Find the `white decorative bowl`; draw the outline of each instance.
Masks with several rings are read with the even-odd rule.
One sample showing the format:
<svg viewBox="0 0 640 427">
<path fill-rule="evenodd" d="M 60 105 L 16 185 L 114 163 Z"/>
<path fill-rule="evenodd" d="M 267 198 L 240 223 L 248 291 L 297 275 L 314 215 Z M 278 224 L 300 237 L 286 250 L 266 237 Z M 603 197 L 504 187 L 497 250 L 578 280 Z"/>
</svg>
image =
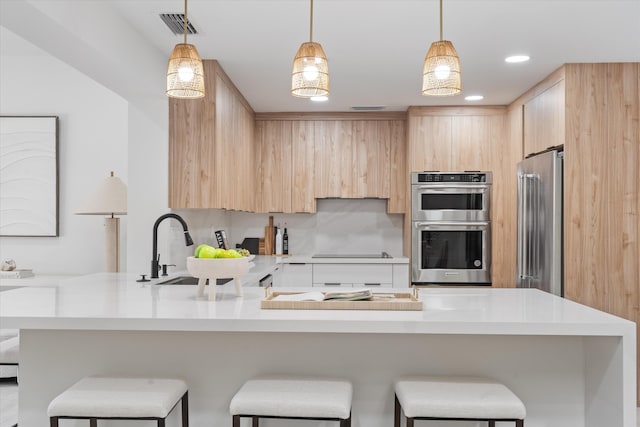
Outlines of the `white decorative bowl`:
<svg viewBox="0 0 640 427">
<path fill-rule="evenodd" d="M 247 273 L 249 268 L 249 258 L 245 257 L 239 258 L 196 258 L 192 256 L 187 258 L 187 271 L 194 277 L 199 279 L 197 291 L 199 297 L 203 296 L 206 280 L 209 279 L 209 300 L 215 300 L 216 282 L 216 278 L 233 278 L 235 283 L 236 292 L 238 296 L 242 296 L 242 288 L 241 277 Z"/>
</svg>

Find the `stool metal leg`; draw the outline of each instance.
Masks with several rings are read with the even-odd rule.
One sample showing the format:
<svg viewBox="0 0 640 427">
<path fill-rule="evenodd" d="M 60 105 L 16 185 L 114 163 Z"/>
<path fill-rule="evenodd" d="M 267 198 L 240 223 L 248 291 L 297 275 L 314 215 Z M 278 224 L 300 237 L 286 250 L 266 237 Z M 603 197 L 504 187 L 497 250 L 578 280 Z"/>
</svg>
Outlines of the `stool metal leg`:
<svg viewBox="0 0 640 427">
<path fill-rule="evenodd" d="M 516 420 L 516 427 L 524 427 L 524 420 Z"/>
<path fill-rule="evenodd" d="M 348 418 L 340 421 L 340 427 L 351 427 L 351 413 L 350 413 Z"/>
<path fill-rule="evenodd" d="M 160 427 L 165 427 L 166 423 L 165 422 L 165 418 L 161 418 L 163 419 L 158 419 L 157 422 L 157 426 Z"/>
<path fill-rule="evenodd" d="M 252 427 L 259 427 L 259 417 L 255 416 L 253 416 L 252 419 Z"/>
<path fill-rule="evenodd" d="M 59 421 L 58 417 L 50 417 L 50 427 L 58 427 L 59 425 Z"/>
<path fill-rule="evenodd" d="M 495 427 L 495 421 L 493 420 L 489 420 L 488 423 L 488 427 Z"/>
<path fill-rule="evenodd" d="M 188 405 L 188 390 L 183 396 L 181 401 L 182 421 L 182 427 L 189 427 Z"/>
<path fill-rule="evenodd" d="M 97 427 L 97 418 L 90 418 L 90 427 Z"/>
<path fill-rule="evenodd" d="M 235 427 L 240 427 L 240 417 L 237 415 L 233 415 L 232 420 L 232 426 Z"/>
<path fill-rule="evenodd" d="M 412 418 L 407 417 L 406 426 L 409 427 L 414 427 L 414 419 Z"/>
<path fill-rule="evenodd" d="M 394 416 L 394 427 L 400 427 L 401 423 L 401 406 L 396 394 L 394 394 L 395 399 Z"/>
</svg>

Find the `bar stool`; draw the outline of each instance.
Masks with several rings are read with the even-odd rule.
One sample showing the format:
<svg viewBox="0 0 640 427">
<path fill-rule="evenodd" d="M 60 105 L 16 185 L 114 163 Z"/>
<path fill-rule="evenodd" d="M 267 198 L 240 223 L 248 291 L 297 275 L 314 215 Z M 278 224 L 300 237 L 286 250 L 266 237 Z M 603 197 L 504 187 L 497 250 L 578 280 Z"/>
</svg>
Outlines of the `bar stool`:
<svg viewBox="0 0 640 427">
<path fill-rule="evenodd" d="M 414 420 L 486 421 L 489 427 L 495 427 L 495 421 L 514 422 L 516 427 L 523 427 L 526 410 L 522 401 L 510 390 L 506 386 L 491 379 L 474 377 L 453 377 L 419 376 L 402 378 L 395 382 L 395 398 L 394 427 L 400 427 L 402 410 L 407 418 L 407 427 L 413 427 Z"/>
<path fill-rule="evenodd" d="M 309 377 L 265 376 L 246 381 L 230 402 L 230 412 L 232 416 L 233 427 L 239 427 L 241 417 L 252 417 L 252 427 L 259 427 L 259 418 L 300 419 L 313 420 L 340 421 L 340 427 L 351 427 L 351 419 L 352 386 L 350 382 L 340 379 Z"/>
<path fill-rule="evenodd" d="M 188 392 L 186 382 L 177 379 L 139 378 L 126 378 L 93 376 L 83 378 L 52 400 L 48 408 L 48 415 L 50 419 L 50 427 L 58 427 L 60 419 L 88 419 L 91 427 L 97 427 L 97 419 L 156 420 L 158 427 L 165 427 L 165 419 L 177 404 L 181 400 L 182 418 L 182 427 L 188 427 Z"/>
</svg>

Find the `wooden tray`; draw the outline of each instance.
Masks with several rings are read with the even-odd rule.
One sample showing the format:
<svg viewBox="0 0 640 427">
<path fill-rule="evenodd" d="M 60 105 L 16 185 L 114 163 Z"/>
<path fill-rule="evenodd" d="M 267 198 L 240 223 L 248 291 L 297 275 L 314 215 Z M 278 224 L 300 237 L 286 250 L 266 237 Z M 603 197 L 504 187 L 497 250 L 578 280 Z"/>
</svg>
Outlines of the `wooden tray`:
<svg viewBox="0 0 640 427">
<path fill-rule="evenodd" d="M 274 301 L 273 298 L 279 295 L 288 295 L 302 292 L 284 292 L 272 291 L 271 286 L 265 289 L 265 297 L 261 302 L 261 309 L 286 309 L 309 310 L 381 310 L 392 311 L 390 310 L 418 311 L 422 311 L 422 301 L 418 298 L 419 288 L 414 288 L 409 292 L 377 292 L 386 295 L 392 294 L 395 298 L 391 299 L 382 298 L 376 299 L 376 291 L 372 300 L 350 301 L 327 300 L 325 301 Z"/>
</svg>

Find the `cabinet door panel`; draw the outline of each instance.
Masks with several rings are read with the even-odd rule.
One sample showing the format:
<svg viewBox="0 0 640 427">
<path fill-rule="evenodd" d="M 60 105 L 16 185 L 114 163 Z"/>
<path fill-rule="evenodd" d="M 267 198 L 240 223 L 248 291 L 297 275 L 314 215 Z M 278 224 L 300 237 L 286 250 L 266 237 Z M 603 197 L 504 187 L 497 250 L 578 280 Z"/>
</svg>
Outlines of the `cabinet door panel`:
<svg viewBox="0 0 640 427">
<path fill-rule="evenodd" d="M 409 154 L 408 158 L 409 162 L 410 171 L 420 171 L 435 170 L 446 171 L 451 170 L 451 144 L 452 118 L 449 116 L 409 116 L 409 139 L 411 142 L 408 148 Z"/>
<path fill-rule="evenodd" d="M 314 129 L 314 174 L 315 178 L 314 193 L 317 198 L 338 197 L 336 189 L 339 189 L 340 185 L 339 140 L 337 122 L 321 121 L 316 121 Z"/>
<path fill-rule="evenodd" d="M 543 151 L 549 147 L 563 145 L 565 138 L 565 82 L 562 80 L 553 86 L 524 104 L 524 156 Z"/>
<path fill-rule="evenodd" d="M 333 282 L 340 283 L 392 283 L 392 265 L 388 264 L 313 264 L 313 283 L 320 283 Z"/>
<path fill-rule="evenodd" d="M 260 132 L 260 167 L 262 212 L 291 212 L 292 177 L 291 172 L 291 151 L 292 125 L 290 121 L 264 121 L 259 128 Z"/>
<path fill-rule="evenodd" d="M 313 121 L 296 121 L 292 123 L 292 160 L 291 164 L 292 170 L 292 179 L 291 212 L 301 212 L 312 213 L 316 211 L 316 200 L 314 196 L 315 175 L 314 164 L 314 132 L 315 126 Z"/>
<path fill-rule="evenodd" d="M 308 287 L 312 286 L 312 264 L 281 264 L 280 271 L 276 286 L 289 287 Z"/>
<path fill-rule="evenodd" d="M 406 157 L 407 159 L 407 145 L 405 127 L 405 121 L 396 120 L 390 123 L 391 128 L 390 143 L 390 169 L 388 213 L 405 213 L 409 212 L 406 204 L 409 199 L 408 194 L 409 184 Z"/>
</svg>

